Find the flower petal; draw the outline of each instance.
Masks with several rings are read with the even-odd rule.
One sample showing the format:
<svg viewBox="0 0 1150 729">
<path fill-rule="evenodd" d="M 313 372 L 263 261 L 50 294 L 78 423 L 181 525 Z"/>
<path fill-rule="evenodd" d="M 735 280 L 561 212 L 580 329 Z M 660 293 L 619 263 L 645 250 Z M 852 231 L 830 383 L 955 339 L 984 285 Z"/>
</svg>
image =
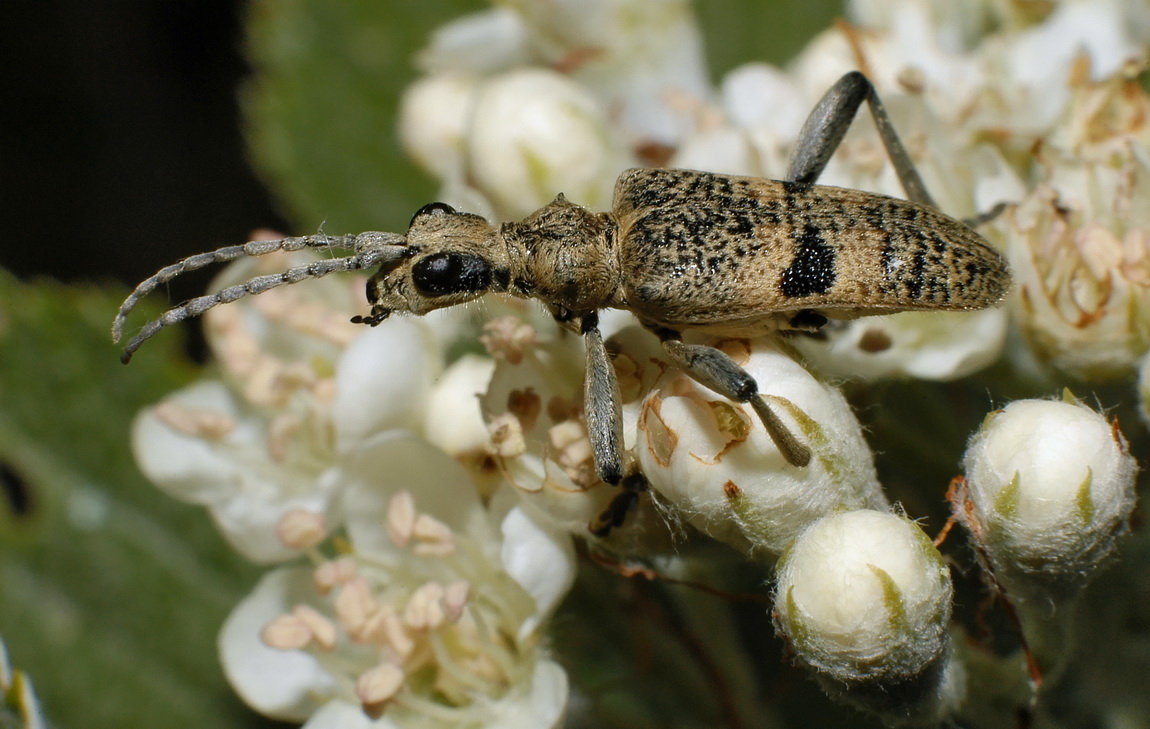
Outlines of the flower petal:
<svg viewBox="0 0 1150 729">
<path fill-rule="evenodd" d="M 332 420 L 335 424 L 337 449 L 344 454 L 361 441 L 383 431 L 398 428 L 420 431 L 424 420 L 427 400 L 434 379 L 443 366 L 438 344 L 425 325 L 413 319 L 401 318 L 387 321 L 356 339 L 348 348 L 339 362 L 335 379 L 336 393 L 332 406 Z"/>
<path fill-rule="evenodd" d="M 503 537 L 501 556 L 503 567 L 536 601 L 536 613 L 524 622 L 519 631 L 519 639 L 523 640 L 538 627 L 540 621 L 550 614 L 571 588 L 575 578 L 575 560 L 574 549 L 570 535 L 557 529 L 546 529 L 529 517 L 522 508 L 516 507 L 510 511 L 501 526 Z"/>
<path fill-rule="evenodd" d="M 343 473 L 345 490 L 343 504 L 349 537 L 359 551 L 380 555 L 394 554 L 396 547 L 381 526 L 385 522 L 392 497 L 402 489 L 412 493 L 416 510 L 429 513 L 452 529 L 487 537 L 486 517 L 478 496 L 465 469 L 445 453 L 414 434 L 404 431 L 394 431 L 374 436 L 346 455 Z"/>
<path fill-rule="evenodd" d="M 287 651 L 271 648 L 262 641 L 260 635 L 265 625 L 278 616 L 288 613 L 294 605 L 306 602 L 313 594 L 310 570 L 303 568 L 281 568 L 267 574 L 250 594 L 235 607 L 225 622 L 219 637 L 219 650 L 225 673 L 233 687 L 249 706 L 267 716 L 288 721 L 304 721 L 319 705 L 318 698 L 332 694 L 336 688 L 335 678 L 324 669 L 314 657 L 302 651 Z"/>
</svg>

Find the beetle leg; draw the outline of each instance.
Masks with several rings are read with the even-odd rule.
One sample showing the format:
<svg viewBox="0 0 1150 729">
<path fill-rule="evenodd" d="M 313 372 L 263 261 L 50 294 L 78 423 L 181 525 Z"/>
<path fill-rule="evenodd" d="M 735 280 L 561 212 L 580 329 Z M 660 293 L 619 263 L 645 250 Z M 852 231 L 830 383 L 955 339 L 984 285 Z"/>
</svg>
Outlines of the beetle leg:
<svg viewBox="0 0 1150 729">
<path fill-rule="evenodd" d="M 586 354 L 584 389 L 584 411 L 588 436 L 591 443 L 597 474 L 601 480 L 610 485 L 618 485 L 624 476 L 621 398 L 618 382 L 598 325 L 598 313 L 592 313 L 582 317 L 580 328 L 584 337 Z"/>
<path fill-rule="evenodd" d="M 760 395 L 755 379 L 726 354 L 711 346 L 685 344 L 677 338 L 661 333 L 663 348 L 673 364 L 698 383 L 736 402 L 748 403 L 755 410 L 775 445 L 789 464 L 799 467 L 806 466 L 811 459 L 811 450 L 797 438 Z"/>
<path fill-rule="evenodd" d="M 933 207 L 938 207 L 929 194 L 908 153 L 900 140 L 888 115 L 872 84 L 861 72 L 853 71 L 842 76 L 815 106 L 801 130 L 789 163 L 786 180 L 809 184 L 815 183 L 844 137 L 859 107 L 864 100 L 868 102 L 875 124 L 909 200 Z"/>
<path fill-rule="evenodd" d="M 634 461 L 630 461 L 627 467 L 628 472 L 620 483 L 620 490 L 611 500 L 599 515 L 587 525 L 589 532 L 595 536 L 602 538 L 607 537 L 613 529 L 620 527 L 624 524 L 628 514 L 637 506 L 642 493 L 647 490 L 648 482 Z"/>
</svg>

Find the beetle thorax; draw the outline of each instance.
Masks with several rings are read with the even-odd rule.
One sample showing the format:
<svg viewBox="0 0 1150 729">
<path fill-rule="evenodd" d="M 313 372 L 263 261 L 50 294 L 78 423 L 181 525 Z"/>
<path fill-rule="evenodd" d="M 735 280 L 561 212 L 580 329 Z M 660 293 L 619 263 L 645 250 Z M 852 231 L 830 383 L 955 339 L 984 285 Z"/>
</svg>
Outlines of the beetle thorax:
<svg viewBox="0 0 1150 729">
<path fill-rule="evenodd" d="M 619 262 L 616 247 L 616 225 L 610 214 L 590 212 L 560 196 L 521 222 L 503 224 L 499 232 L 506 246 L 511 267 L 510 294 L 540 299 L 560 318 L 582 315 L 611 305 L 620 282 Z"/>
</svg>

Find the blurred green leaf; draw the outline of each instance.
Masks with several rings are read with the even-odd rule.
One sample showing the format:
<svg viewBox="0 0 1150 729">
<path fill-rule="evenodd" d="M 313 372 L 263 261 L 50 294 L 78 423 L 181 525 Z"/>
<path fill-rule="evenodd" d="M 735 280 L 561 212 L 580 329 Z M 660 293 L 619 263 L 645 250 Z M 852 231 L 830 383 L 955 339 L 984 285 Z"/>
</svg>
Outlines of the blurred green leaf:
<svg viewBox="0 0 1150 729">
<path fill-rule="evenodd" d="M 243 93 L 249 143 L 256 165 L 286 207 L 287 215 L 304 231 L 350 232 L 373 229 L 404 229 L 412 213 L 432 198 L 436 185 L 405 159 L 396 135 L 396 114 L 403 89 L 418 76 L 411 60 L 434 28 L 465 13 L 490 7 L 479 0 L 442 0 L 438 2 L 380 2 L 376 0 L 253 0 L 248 17 L 248 56 L 257 71 Z"/>
<path fill-rule="evenodd" d="M 23 284 L 0 270 L 0 471 L 5 499 L 0 508 L 0 627 L 14 664 L 27 671 L 54 726 L 91 729 L 162 725 L 167 727 L 252 726 L 254 718 L 226 685 L 216 654 L 216 632 L 230 608 L 255 580 L 256 572 L 224 545 L 203 510 L 175 502 L 144 481 L 136 469 L 128 448 L 129 426 L 137 410 L 187 381 L 194 370 L 178 350 L 178 337 L 162 338 L 129 368 L 122 366 L 107 331 L 121 294 L 44 282 Z"/>
</svg>

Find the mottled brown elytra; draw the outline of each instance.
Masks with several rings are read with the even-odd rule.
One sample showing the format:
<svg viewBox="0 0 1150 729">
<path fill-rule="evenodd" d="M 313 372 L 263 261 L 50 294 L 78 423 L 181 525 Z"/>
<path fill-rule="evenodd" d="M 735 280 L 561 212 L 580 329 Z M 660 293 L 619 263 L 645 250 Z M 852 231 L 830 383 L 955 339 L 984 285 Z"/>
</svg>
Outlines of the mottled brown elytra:
<svg viewBox="0 0 1150 729">
<path fill-rule="evenodd" d="M 586 351 L 585 415 L 598 475 L 604 482 L 625 488 L 591 530 L 601 534 L 620 524 L 645 482 L 623 455 L 619 388 L 598 325 L 599 309 L 628 309 L 661 339 L 667 358 L 699 383 L 733 400 L 750 404 L 790 466 L 804 467 L 812 455 L 758 394 L 757 382 L 725 354 L 710 346 L 684 344 L 679 337 L 687 329 L 747 337 L 788 330 L 815 331 L 830 318 L 846 318 L 908 310 L 974 310 L 997 304 L 1009 290 L 1011 278 L 1005 260 L 968 225 L 937 212 L 869 80 L 854 71 L 841 78 L 815 107 L 803 128 L 784 181 L 670 169 L 631 169 L 618 178 L 611 212 L 595 213 L 559 197 L 521 222 L 493 225 L 483 218 L 434 202 L 416 212 L 405 235 L 373 232 L 342 236 L 317 235 L 248 243 L 190 257 L 147 278 L 123 303 L 112 330 L 118 342 L 127 316 L 141 297 L 180 273 L 216 263 L 282 250 L 340 247 L 354 251 L 350 256 L 319 261 L 255 279 L 185 302 L 145 325 L 123 349 L 123 362 L 160 329 L 239 298 L 330 273 L 380 267 L 367 283 L 371 313 L 352 320 L 375 326 L 396 312 L 419 315 L 495 292 L 540 300 L 559 323 L 584 335 Z M 865 99 L 879 132 L 910 200 L 814 184 Z"/>
</svg>

